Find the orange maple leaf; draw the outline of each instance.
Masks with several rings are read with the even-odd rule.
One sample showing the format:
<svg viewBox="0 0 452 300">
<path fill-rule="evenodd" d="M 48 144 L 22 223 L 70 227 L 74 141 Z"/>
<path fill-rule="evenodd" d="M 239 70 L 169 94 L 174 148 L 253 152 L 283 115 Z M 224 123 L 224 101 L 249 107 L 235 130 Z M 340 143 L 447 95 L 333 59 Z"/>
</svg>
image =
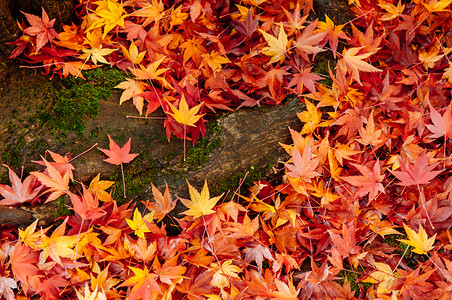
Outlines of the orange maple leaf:
<svg viewBox="0 0 452 300">
<path fill-rule="evenodd" d="M 166 183 L 166 188 L 164 194 L 163 194 L 155 187 L 153 183 L 151 183 L 152 188 L 152 192 L 154 197 L 155 202 L 151 202 L 147 201 L 146 203 L 143 202 L 148 209 L 154 212 L 154 218 L 160 221 L 170 212 L 173 210 L 177 203 L 177 199 L 173 201 L 167 184 Z"/>
<path fill-rule="evenodd" d="M 132 286 L 132 290 L 128 295 L 128 299 L 133 300 L 138 299 L 147 300 L 151 299 L 151 295 L 155 292 L 162 294 L 160 287 L 157 281 L 158 275 L 149 272 L 149 270 L 145 267 L 142 269 L 129 266 L 132 271 L 134 275 L 121 284 L 119 287 L 124 286 Z"/>
<path fill-rule="evenodd" d="M 355 79 L 361 86 L 361 83 L 359 75 L 359 71 L 370 72 L 381 72 L 383 71 L 362 60 L 369 57 L 376 52 L 371 52 L 358 55 L 357 56 L 358 52 L 364 47 L 356 47 L 354 48 L 344 49 L 342 54 L 342 58 L 338 62 L 338 67 L 347 72 L 352 74 L 352 78 Z"/>
<path fill-rule="evenodd" d="M 69 171 L 66 171 L 62 176 L 55 167 L 50 164 L 45 158 L 42 158 L 44 163 L 46 167 L 46 173 L 36 172 L 30 172 L 30 174 L 36 177 L 41 183 L 50 188 L 43 193 L 50 193 L 50 194 L 45 202 L 47 202 L 55 200 L 62 195 L 67 192 L 69 188 L 69 184 L 70 176 Z"/>
<path fill-rule="evenodd" d="M 183 58 L 183 62 L 184 64 L 191 58 L 197 67 L 200 67 L 201 62 L 202 58 L 202 55 L 207 53 L 206 49 L 204 48 L 202 44 L 204 41 L 204 39 L 193 37 L 192 39 L 188 40 L 187 40 L 179 46 L 180 48 L 184 49 Z"/>
<path fill-rule="evenodd" d="M 41 239 L 42 243 L 37 246 L 43 249 L 40 255 L 39 260 L 40 264 L 44 264 L 49 255 L 52 260 L 61 265 L 62 265 L 61 257 L 66 258 L 72 258 L 77 256 L 77 253 L 73 249 L 77 242 L 78 236 L 69 236 L 65 235 L 66 225 L 68 218 L 66 218 L 64 222 L 59 226 L 55 230 L 48 238 L 43 232 L 41 235 Z"/>
</svg>

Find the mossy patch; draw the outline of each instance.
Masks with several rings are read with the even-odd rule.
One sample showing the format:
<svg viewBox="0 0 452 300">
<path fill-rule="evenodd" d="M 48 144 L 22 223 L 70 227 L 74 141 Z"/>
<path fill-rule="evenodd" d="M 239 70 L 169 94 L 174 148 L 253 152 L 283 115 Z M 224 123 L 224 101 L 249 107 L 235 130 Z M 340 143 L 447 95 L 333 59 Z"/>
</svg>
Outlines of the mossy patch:
<svg viewBox="0 0 452 300">
<path fill-rule="evenodd" d="M 66 216 L 71 215 L 74 213 L 68 207 L 65 197 L 66 196 L 61 196 L 55 200 L 55 209 L 53 212 L 54 218 L 56 219 L 62 216 Z"/>
<path fill-rule="evenodd" d="M 342 285 L 343 285 L 346 279 L 349 283 L 351 288 L 351 290 L 355 292 L 355 296 L 357 296 L 361 290 L 367 291 L 372 285 L 371 283 L 363 282 L 359 281 L 360 274 L 365 270 L 362 267 L 358 267 L 358 269 L 353 271 L 348 269 L 344 269 L 339 272 L 338 275 L 341 279 L 338 282 Z"/>
<path fill-rule="evenodd" d="M 314 62 L 311 72 L 315 73 L 325 78 L 317 82 L 326 86 L 331 86 L 333 81 L 332 80 L 329 74 L 329 68 L 333 71 L 336 65 L 336 61 L 332 59 L 326 55 L 317 55 Z"/>
<path fill-rule="evenodd" d="M 71 76 L 63 80 L 55 82 L 53 86 L 52 101 L 50 106 L 42 107 L 42 111 L 36 115 L 36 119 L 47 126 L 52 130 L 56 129 L 66 131 L 84 132 L 86 119 L 92 118 L 97 116 L 99 108 L 99 101 L 108 99 L 111 95 L 111 91 L 117 84 L 125 79 L 125 75 L 122 71 L 111 68 L 99 68 L 84 72 L 85 80 Z"/>
<path fill-rule="evenodd" d="M 238 172 L 231 176 L 225 180 L 217 182 L 213 182 L 209 185 L 210 191 L 212 195 L 219 195 L 226 192 L 231 191 L 235 191 L 238 187 L 241 180 L 245 179 L 241 184 L 241 192 L 245 191 L 252 186 L 253 186 L 254 182 L 268 178 L 273 166 L 275 162 L 261 168 L 250 167 L 247 171 Z M 224 201 L 229 201 L 233 194 L 229 193 L 228 198 Z"/>
</svg>

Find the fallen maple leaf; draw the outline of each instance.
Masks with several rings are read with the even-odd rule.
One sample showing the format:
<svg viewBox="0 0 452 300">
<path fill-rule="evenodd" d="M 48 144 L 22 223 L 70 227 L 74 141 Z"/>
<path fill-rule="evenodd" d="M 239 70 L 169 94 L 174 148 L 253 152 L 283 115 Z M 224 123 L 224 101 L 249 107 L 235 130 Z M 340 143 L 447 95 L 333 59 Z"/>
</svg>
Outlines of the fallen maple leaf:
<svg viewBox="0 0 452 300">
<path fill-rule="evenodd" d="M 388 264 L 379 262 L 374 262 L 374 265 L 377 271 L 372 272 L 367 279 L 363 280 L 362 282 L 374 283 L 378 283 L 377 294 L 381 295 L 386 294 L 391 292 L 391 287 L 396 280 L 396 278 L 399 274 L 394 272 Z"/>
<path fill-rule="evenodd" d="M 135 235 L 143 239 L 145 238 L 144 233 L 151 232 L 148 227 L 146 223 L 146 222 L 151 223 L 153 220 L 153 216 L 154 212 L 149 213 L 143 216 L 141 214 L 139 210 L 135 209 L 132 220 L 128 219 L 126 219 L 127 224 L 128 224 L 131 229 L 134 230 Z"/>
<path fill-rule="evenodd" d="M 275 261 L 271 253 L 269 248 L 260 244 L 259 244 L 254 247 L 252 247 L 244 249 L 245 254 L 244 263 L 246 264 L 253 260 L 256 262 L 258 268 L 259 274 L 259 276 L 262 272 L 263 268 L 262 263 L 263 263 L 263 259 L 266 258 L 271 261 Z"/>
<path fill-rule="evenodd" d="M 122 174 L 124 193 L 124 198 L 126 198 L 125 180 L 124 178 L 123 163 L 128 163 L 134 159 L 138 154 L 130 154 L 131 144 L 131 137 L 123 147 L 119 147 L 109 135 L 108 136 L 110 145 L 109 143 L 110 150 L 98 148 L 101 151 L 106 154 L 109 158 L 103 160 L 111 164 L 120 165 Z"/>
<path fill-rule="evenodd" d="M 378 159 L 374 164 L 372 171 L 367 166 L 356 164 L 351 164 L 354 166 L 364 175 L 360 176 L 347 176 L 339 177 L 343 180 L 355 186 L 359 187 L 356 192 L 358 197 L 369 195 L 369 201 L 375 199 L 379 192 L 385 193 L 383 185 L 381 182 L 385 178 L 384 174 L 380 174 L 380 164 Z"/>
<path fill-rule="evenodd" d="M 154 218 L 160 221 L 170 212 L 174 209 L 177 203 L 177 199 L 173 200 L 169 191 L 168 185 L 166 183 L 166 188 L 164 194 L 163 194 L 155 187 L 153 183 L 151 183 L 152 191 L 154 198 L 155 202 L 151 202 L 147 201 L 146 203 L 143 202 L 148 209 L 154 212 Z"/>
<path fill-rule="evenodd" d="M 116 182 L 112 181 L 104 180 L 100 180 L 100 172 L 96 177 L 92 179 L 88 188 L 88 190 L 96 196 L 99 200 L 104 202 L 108 202 L 112 201 L 112 199 L 111 194 L 106 191 L 106 189 L 110 188 Z"/>
<path fill-rule="evenodd" d="M 38 261 L 39 257 L 39 253 L 28 247 L 19 240 L 15 245 L 10 257 L 11 269 L 14 275 L 15 279 L 20 281 L 25 293 L 29 290 L 27 289 L 36 290 L 39 284 L 39 280 L 38 273 L 39 269 L 36 265 Z"/>
<path fill-rule="evenodd" d="M 398 240 L 406 244 L 414 247 L 413 252 L 420 254 L 426 254 L 433 249 L 433 245 L 435 242 L 436 234 L 429 238 L 426 232 L 420 223 L 419 226 L 419 233 L 417 233 L 408 226 L 404 224 L 404 228 L 407 234 L 408 239 L 404 239 Z"/>
<path fill-rule="evenodd" d="M 54 37 L 58 37 L 58 33 L 52 28 L 55 22 L 55 19 L 50 20 L 47 14 L 42 7 L 42 19 L 37 16 L 23 12 L 23 13 L 27 19 L 31 26 L 24 29 L 24 33 L 32 36 L 36 36 L 36 47 L 35 54 L 37 54 L 42 47 L 48 42 L 52 42 Z"/>
<path fill-rule="evenodd" d="M 319 158 L 313 158 L 312 160 L 311 153 L 311 140 L 309 140 L 304 147 L 302 156 L 296 147 L 293 148 L 292 153 L 293 164 L 285 164 L 287 170 L 286 174 L 291 177 L 295 178 L 296 177 L 300 177 L 307 182 L 311 182 L 311 179 L 321 174 L 316 171 L 317 167 L 319 163 Z"/>
<path fill-rule="evenodd" d="M 95 220 L 101 217 L 107 213 L 101 210 L 103 209 L 99 207 L 99 202 L 97 197 L 92 195 L 91 192 L 82 185 L 83 190 L 83 194 L 81 197 L 70 192 L 69 193 L 73 206 L 72 209 L 75 213 L 81 217 L 83 221 L 90 219 L 91 220 Z"/>
<path fill-rule="evenodd" d="M 42 158 L 46 167 L 46 171 L 48 174 L 35 171 L 36 172 L 30 172 L 30 174 L 36 177 L 41 183 L 49 188 L 44 193 L 50 192 L 50 194 L 45 202 L 46 203 L 55 200 L 62 195 L 68 191 L 69 187 L 69 182 L 70 176 L 68 170 L 62 176 L 58 170 L 54 167 L 44 158 Z"/>
<path fill-rule="evenodd" d="M 182 92 L 181 98 L 179 104 L 179 110 L 173 105 L 169 102 L 168 103 L 173 113 L 168 113 L 178 122 L 184 125 L 184 162 L 186 159 L 186 146 L 185 142 L 187 137 L 186 128 L 187 124 L 189 126 L 196 127 L 195 123 L 199 121 L 205 114 L 196 115 L 203 104 L 201 103 L 190 109 L 189 108 L 184 95 Z"/>
<path fill-rule="evenodd" d="M 338 62 L 337 64 L 339 68 L 343 68 L 341 69 L 352 74 L 352 78 L 354 79 L 361 85 L 360 77 L 359 75 L 359 71 L 370 72 L 383 72 L 379 69 L 366 62 L 363 61 L 363 59 L 368 58 L 376 52 L 371 52 L 363 54 L 357 55 L 357 53 L 364 47 L 354 47 L 356 48 L 344 49 L 342 54 L 342 58 Z"/>
<path fill-rule="evenodd" d="M 132 286 L 132 289 L 127 298 L 131 300 L 140 299 L 145 300 L 149 300 L 154 291 L 162 294 L 159 284 L 157 283 L 158 275 L 149 272 L 149 270 L 145 267 L 142 269 L 129 266 L 129 267 L 135 275 L 123 282 L 120 286 Z"/>
<path fill-rule="evenodd" d="M 11 186 L 4 185 L 0 185 L 0 194 L 5 198 L 0 201 L 0 205 L 14 205 L 23 203 L 27 202 L 31 202 L 36 199 L 38 194 L 40 191 L 42 186 L 36 184 L 36 177 L 31 175 L 25 178 L 23 183 L 14 171 L 7 166 L 3 165 L 9 169 L 9 175 Z"/>
<path fill-rule="evenodd" d="M 445 170 L 431 171 L 440 163 L 438 162 L 428 166 L 428 162 L 427 153 L 425 148 L 421 155 L 420 154 L 413 165 L 406 162 L 399 156 L 398 160 L 402 171 L 392 171 L 393 174 L 400 180 L 399 185 L 404 186 L 418 185 L 427 184 L 439 174 Z"/>
<path fill-rule="evenodd" d="M 336 52 L 338 44 L 338 39 L 340 38 L 344 39 L 348 37 L 347 36 L 343 30 L 342 30 L 345 25 L 335 25 L 333 21 L 326 15 L 325 14 L 326 21 L 324 22 L 318 22 L 318 31 L 321 32 L 327 32 L 328 34 L 327 36 L 329 40 L 329 44 L 334 56 L 335 58 L 336 56 Z"/>
<path fill-rule="evenodd" d="M 260 29 L 259 30 L 264 37 L 267 42 L 269 46 L 262 49 L 262 53 L 272 57 L 268 64 L 276 62 L 282 62 L 285 58 L 285 54 L 287 49 L 288 43 L 288 38 L 286 33 L 285 33 L 283 25 L 281 21 L 279 31 L 278 38 L 271 35 Z"/>
<path fill-rule="evenodd" d="M 98 61 L 99 62 L 106 64 L 110 64 L 105 58 L 104 56 L 111 54 L 113 52 L 119 50 L 117 49 L 112 49 L 106 48 L 102 49 L 102 45 L 100 45 L 99 48 L 95 48 L 83 49 L 83 54 L 79 57 L 87 62 L 90 59 L 96 66 Z"/>
<path fill-rule="evenodd" d="M 120 104 L 132 98 L 134 105 L 140 114 L 142 115 L 144 104 L 144 99 L 142 95 L 145 91 L 147 87 L 142 81 L 126 78 L 126 80 L 122 82 L 115 86 L 115 88 L 123 89 L 124 90 L 120 98 Z"/>
<path fill-rule="evenodd" d="M 105 39 L 106 35 L 113 29 L 117 26 L 123 27 L 124 29 L 125 25 L 124 22 L 126 17 L 128 16 L 125 12 L 122 3 L 118 3 L 113 1 L 107 0 L 107 5 L 100 6 L 95 10 L 95 14 L 101 17 L 91 24 L 91 26 L 86 30 L 89 31 L 100 27 L 104 27 L 103 36 L 102 34 L 102 39 Z"/>
<path fill-rule="evenodd" d="M 145 56 L 147 51 L 139 52 L 139 51 L 133 40 L 132 40 L 128 50 L 122 45 L 120 45 L 121 48 L 125 58 L 129 61 L 135 65 L 139 65 L 141 63 Z"/>
<path fill-rule="evenodd" d="M 66 224 L 68 219 L 66 218 L 64 222 L 59 226 L 55 230 L 49 237 L 42 233 L 41 238 L 42 243 L 37 246 L 43 249 L 40 255 L 39 260 L 40 264 L 44 264 L 49 256 L 52 260 L 61 265 L 62 265 L 61 257 L 66 258 L 72 258 L 77 256 L 77 253 L 73 249 L 77 242 L 78 236 L 69 236 L 65 235 L 66 228 Z"/>
<path fill-rule="evenodd" d="M 201 216 L 208 215 L 216 212 L 212 209 L 215 205 L 220 199 L 223 195 L 223 194 L 219 196 L 211 198 L 206 180 L 202 190 L 200 194 L 195 188 L 191 186 L 189 182 L 187 181 L 188 186 L 191 200 L 179 198 L 182 203 L 189 209 L 181 213 L 188 216 L 192 216 L 195 219 Z"/>
<path fill-rule="evenodd" d="M 430 113 L 430 117 L 433 124 L 427 124 L 426 127 L 433 133 L 428 137 L 433 138 L 445 137 L 452 139 L 452 114 L 451 110 L 452 104 L 449 104 L 442 117 L 437 110 L 429 103 Z"/>
<path fill-rule="evenodd" d="M 300 134 L 309 134 L 313 133 L 320 123 L 321 122 L 322 114 L 315 106 L 315 105 L 310 102 L 305 98 L 304 101 L 305 104 L 307 109 L 300 113 L 296 113 L 301 122 L 305 123 L 304 124 Z"/>
</svg>

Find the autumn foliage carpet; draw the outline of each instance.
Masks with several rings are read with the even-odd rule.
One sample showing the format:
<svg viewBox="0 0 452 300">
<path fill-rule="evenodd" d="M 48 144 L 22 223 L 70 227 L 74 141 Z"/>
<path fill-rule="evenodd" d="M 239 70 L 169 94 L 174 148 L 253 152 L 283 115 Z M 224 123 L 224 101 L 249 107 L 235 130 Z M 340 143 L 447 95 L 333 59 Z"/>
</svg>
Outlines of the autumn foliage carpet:
<svg viewBox="0 0 452 300">
<path fill-rule="evenodd" d="M 189 184 L 190 199 L 174 198 L 168 188 L 162 192 L 153 187 L 154 198 L 146 203 L 146 211 L 139 211 L 130 203 L 119 206 L 113 201 L 108 189 L 113 183 L 96 177 L 87 187 L 73 179 L 71 158 L 51 152 L 50 157 L 39 162 L 45 168 L 20 178 L 17 170 L 9 170 L 11 185 L 1 185 L 2 205 L 19 205 L 24 202 L 41 203 L 66 195 L 71 198 L 73 215 L 62 217 L 59 227 L 39 228 L 36 222 L 22 230 L 2 225 L 0 253 L 0 294 L 7 299 L 289 299 L 452 299 L 452 198 L 451 159 L 452 23 L 451 0 L 416 0 L 396 3 L 392 0 L 351 0 L 355 18 L 347 24 L 334 24 L 327 16 L 324 22 L 314 20 L 311 1 L 203 1 L 148 1 L 80 0 L 76 10 L 80 21 L 56 32 L 44 9 L 41 17 L 26 14 L 22 25 L 24 35 L 13 43 L 16 47 L 9 57 L 25 60 L 26 64 L 60 76 L 83 76 L 83 70 L 108 65 L 122 69 L 130 77 L 116 87 L 123 90 L 120 102 L 132 100 L 139 114 L 149 115 L 159 108 L 168 114 L 164 124 L 168 135 L 195 141 L 205 133 L 204 115 L 249 106 L 282 104 L 288 94 L 296 94 L 307 108 L 297 115 L 304 124 L 301 132 L 290 130 L 294 144 L 282 146 L 292 158 L 281 167 L 282 185 L 261 181 L 227 201 L 222 195 L 210 195 L 208 183 L 199 191 Z M 130 141 L 121 147 L 110 139 L 110 149 L 101 149 L 108 157 L 105 162 L 121 166 L 134 158 Z M 330 65 L 320 74 L 313 72 L 313 64 L 320 55 L 331 57 Z M 187 208 L 180 217 L 170 213 L 179 200 Z M 167 223 L 179 227 L 178 235 L 167 235 Z"/>
</svg>

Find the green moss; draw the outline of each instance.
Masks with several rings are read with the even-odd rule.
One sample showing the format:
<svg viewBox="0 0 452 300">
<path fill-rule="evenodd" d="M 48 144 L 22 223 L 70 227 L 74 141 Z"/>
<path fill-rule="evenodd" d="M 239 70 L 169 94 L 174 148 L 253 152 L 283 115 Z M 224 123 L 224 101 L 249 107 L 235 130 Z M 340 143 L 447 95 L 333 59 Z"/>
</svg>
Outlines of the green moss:
<svg viewBox="0 0 452 300">
<path fill-rule="evenodd" d="M 186 155 L 186 161 L 184 162 L 181 160 L 184 166 L 188 166 L 189 169 L 195 171 L 200 169 L 202 164 L 206 162 L 209 158 L 210 154 L 215 150 L 221 147 L 222 143 L 221 139 L 218 135 L 221 130 L 221 125 L 217 122 L 211 122 L 207 124 L 206 132 L 207 130 L 206 138 L 197 141 L 193 147 L 188 149 Z"/>
<path fill-rule="evenodd" d="M 312 71 L 310 72 L 313 72 L 325 78 L 317 82 L 327 86 L 331 86 L 332 84 L 332 80 L 330 76 L 329 75 L 329 71 L 328 66 L 333 71 L 336 64 L 336 62 L 326 55 L 318 54 L 320 55 L 317 55 L 314 62 Z"/>
<path fill-rule="evenodd" d="M 50 95 L 53 99 L 50 105 L 43 104 L 42 112 L 38 113 L 36 117 L 42 123 L 46 124 L 51 129 L 81 132 L 85 129 L 85 122 L 87 118 L 92 118 L 98 115 L 99 101 L 107 99 L 111 96 L 111 92 L 115 85 L 124 80 L 125 75 L 122 71 L 110 68 L 99 68 L 84 72 L 85 80 L 71 76 L 61 81 L 54 82 L 53 90 Z"/>
<path fill-rule="evenodd" d="M 117 171 L 108 179 L 116 182 L 116 190 L 114 194 L 114 198 L 120 205 L 130 200 L 130 198 L 140 193 L 145 187 L 149 186 L 152 181 L 159 170 L 155 165 L 157 165 L 147 150 L 143 150 L 130 164 L 123 164 L 127 198 L 123 198 L 123 184 L 120 166 L 117 167 Z"/>
<path fill-rule="evenodd" d="M 240 180 L 241 180 L 245 177 L 246 171 L 241 171 L 243 172 L 238 172 L 226 179 L 222 181 L 209 183 L 209 188 L 212 195 L 219 195 L 228 191 L 235 191 L 239 185 Z M 252 186 L 254 182 L 267 178 L 274 164 L 273 162 L 267 166 L 262 168 L 249 167 L 250 168 L 244 182 L 242 183 L 241 188 L 242 192 L 246 190 Z M 228 197 L 232 197 L 234 195 L 230 192 Z"/>
<path fill-rule="evenodd" d="M 411 255 L 411 250 L 408 245 L 401 242 L 398 240 L 405 239 L 408 237 L 405 235 L 389 235 L 385 237 L 387 238 L 382 239 L 382 243 L 386 243 L 392 245 L 390 246 L 396 247 L 400 249 L 400 251 L 394 251 L 398 254 L 407 257 Z"/>
<path fill-rule="evenodd" d="M 359 268 L 353 272 L 352 270 L 344 269 L 339 272 L 338 275 L 341 279 L 339 281 L 340 284 L 343 285 L 346 279 L 349 283 L 351 288 L 355 293 L 356 297 L 359 293 L 361 289 L 362 289 L 366 291 L 373 285 L 371 283 L 361 282 L 357 282 L 357 278 L 358 280 L 360 276 L 360 273 L 364 271 L 365 270 L 361 267 L 357 267 Z"/>
<path fill-rule="evenodd" d="M 206 138 L 202 139 L 203 140 L 197 142 L 193 148 L 189 148 L 186 154 L 186 160 L 184 164 L 189 166 L 190 170 L 196 170 L 200 169 L 201 165 L 206 162 L 209 158 L 210 153 L 222 146 L 222 141 L 219 137 L 215 137 L 210 140 Z"/>
<path fill-rule="evenodd" d="M 62 216 L 72 215 L 74 213 L 68 207 L 64 196 L 60 197 L 55 200 L 55 209 L 53 212 L 53 214 L 55 218 L 56 219 Z"/>
</svg>

